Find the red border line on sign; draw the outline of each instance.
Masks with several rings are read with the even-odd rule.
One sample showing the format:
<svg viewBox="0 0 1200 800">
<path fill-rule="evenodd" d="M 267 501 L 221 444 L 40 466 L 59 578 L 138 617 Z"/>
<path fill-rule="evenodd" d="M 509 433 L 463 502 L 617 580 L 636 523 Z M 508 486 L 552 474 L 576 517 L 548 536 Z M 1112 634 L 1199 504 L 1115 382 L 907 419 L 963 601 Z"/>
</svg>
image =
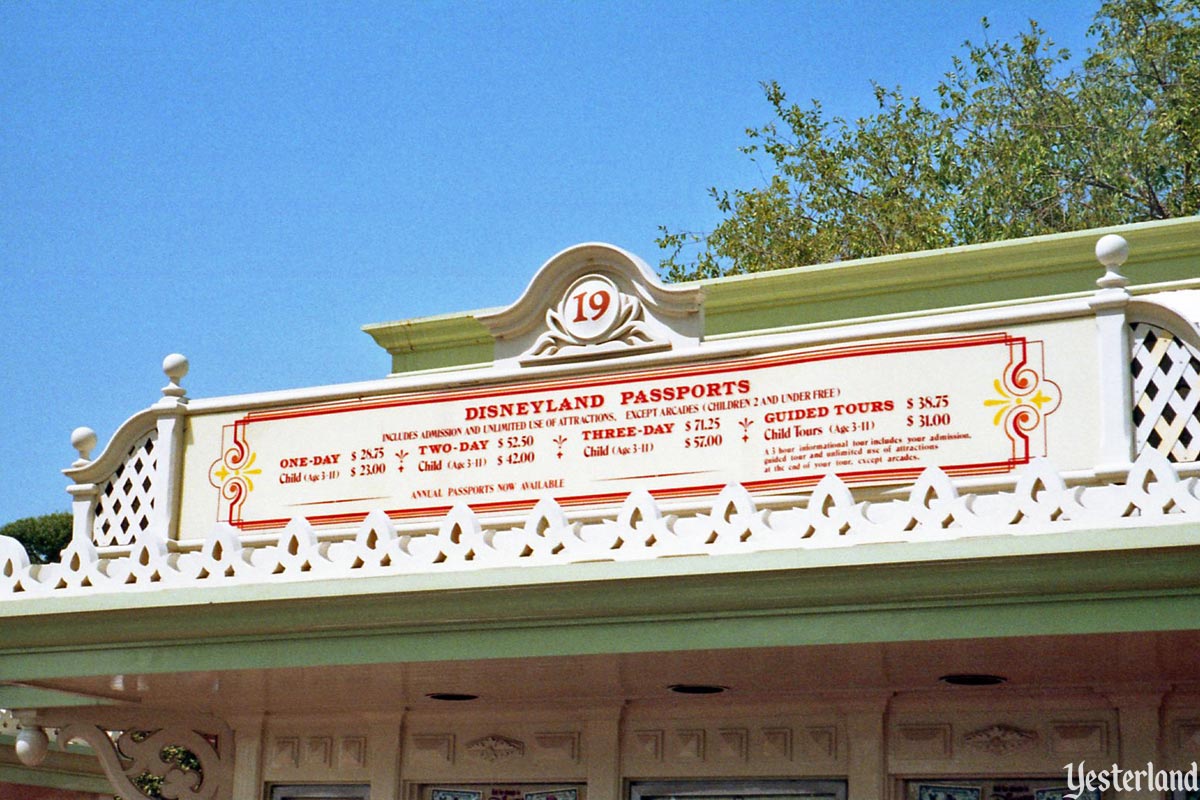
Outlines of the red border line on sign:
<svg viewBox="0 0 1200 800">
<path fill-rule="evenodd" d="M 462 390 L 424 391 L 380 399 L 358 399 L 264 411 L 252 411 L 232 424 L 244 436 L 249 425 L 265 422 L 456 401 L 508 397 L 525 394 L 613 386 L 643 381 L 699 377 L 864 356 L 954 349 L 996 345 L 1027 344 L 1027 338 L 1002 332 L 933 339 L 924 339 L 850 345 L 738 358 L 698 365 L 692 364 L 651 370 L 647 369 L 597 376 L 547 380 Z M 941 466 L 946 474 L 959 476 L 1004 474 L 1030 461 L 1028 450 L 1023 454 L 995 461 Z M 915 480 L 927 467 L 899 468 L 835 472 L 844 483 Z M 814 487 L 827 472 L 741 482 L 748 491 L 775 492 Z M 716 496 L 729 482 L 655 489 L 649 492 L 658 499 Z M 566 496 L 555 499 L 562 507 L 578 507 L 591 504 L 617 504 L 626 498 L 628 491 Z M 538 499 L 524 498 L 493 502 L 474 503 L 469 506 L 478 513 L 520 512 L 534 508 Z M 387 515 L 396 520 L 436 517 L 449 512 L 453 505 L 389 508 Z M 367 514 L 360 512 L 316 515 L 305 518 L 315 525 L 355 524 L 362 521 Z M 224 520 L 242 530 L 262 530 L 288 524 L 289 518 L 246 520 Z M 296 504 L 300 506 L 319 506 L 353 501 L 333 500 Z M 710 473 L 712 469 L 700 472 L 639 476 L 645 478 Z"/>
<path fill-rule="evenodd" d="M 849 357 L 962 348 L 1025 341 L 1025 337 L 1014 337 L 1006 333 L 993 333 L 937 340 L 903 340 L 898 342 L 843 346 L 811 351 L 798 351 L 717 362 L 701 366 L 691 365 L 564 380 L 545 380 L 515 385 L 455 391 L 418 392 L 384 400 L 357 399 L 325 404 L 294 407 L 287 409 L 249 412 L 234 424 L 241 426 L 256 422 L 392 408 L 441 402 L 502 397 L 550 391 L 583 389 L 602 386 L 611 386 L 646 380 L 694 377 L 840 359 Z"/>
</svg>

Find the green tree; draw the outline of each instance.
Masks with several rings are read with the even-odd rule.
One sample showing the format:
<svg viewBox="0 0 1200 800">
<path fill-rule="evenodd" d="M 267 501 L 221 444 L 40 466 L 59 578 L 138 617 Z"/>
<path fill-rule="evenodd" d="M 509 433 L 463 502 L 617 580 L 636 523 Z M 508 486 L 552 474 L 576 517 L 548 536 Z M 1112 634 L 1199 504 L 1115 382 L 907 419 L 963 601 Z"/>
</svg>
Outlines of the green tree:
<svg viewBox="0 0 1200 800">
<path fill-rule="evenodd" d="M 68 512 L 60 512 L 34 517 L 19 519 L 0 527 L 0 536 L 5 536 L 19 540 L 27 551 L 31 563 L 49 563 L 58 560 L 60 552 L 70 542 L 72 527 L 72 515 Z"/>
<path fill-rule="evenodd" d="M 1079 65 L 1035 23 L 1011 42 L 968 43 L 937 88 L 934 104 L 876 85 L 877 112 L 852 123 L 825 115 L 818 101 L 806 107 L 791 103 L 777 82 L 763 84 L 775 120 L 748 131 L 749 142 L 740 149 L 767 167 L 769 177 L 760 188 L 710 191 L 723 218 L 713 231 L 701 234 L 660 229 L 659 246 L 669 253 L 660 263 L 669 280 L 689 280 L 1194 214 L 1200 211 L 1200 0 L 1119 0 L 1102 4 L 1089 31 L 1096 43 Z"/>
</svg>

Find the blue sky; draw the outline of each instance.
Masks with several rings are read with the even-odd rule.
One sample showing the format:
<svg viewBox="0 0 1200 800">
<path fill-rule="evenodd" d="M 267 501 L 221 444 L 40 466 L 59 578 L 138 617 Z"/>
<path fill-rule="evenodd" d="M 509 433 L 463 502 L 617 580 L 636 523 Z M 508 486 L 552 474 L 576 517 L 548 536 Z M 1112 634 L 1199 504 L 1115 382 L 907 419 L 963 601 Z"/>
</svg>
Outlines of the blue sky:
<svg viewBox="0 0 1200 800">
<path fill-rule="evenodd" d="M 160 397 L 162 356 L 181 351 L 192 360 L 185 386 L 198 397 L 379 378 L 389 371 L 388 356 L 358 329 L 362 324 L 509 304 L 545 259 L 573 243 L 596 240 L 618 244 L 657 264 L 657 226 L 705 231 L 718 221 L 706 188 L 751 186 L 762 180 L 758 167 L 737 152 L 746 128 L 770 119 L 759 82 L 777 79 L 795 100 L 820 99 L 829 113 L 853 117 L 872 111 L 871 79 L 928 98 L 965 39 L 982 39 L 981 16 L 990 17 L 992 38 L 1009 39 L 1036 18 L 1058 43 L 1081 55 L 1096 2 L 967 0 L 959 2 L 677 2 L 204 2 L 0 2 L 0 437 L 0 521 L 70 508 L 61 469 L 73 460 L 69 431 L 83 424 L 97 429 L 102 446 L 123 420 Z"/>
</svg>

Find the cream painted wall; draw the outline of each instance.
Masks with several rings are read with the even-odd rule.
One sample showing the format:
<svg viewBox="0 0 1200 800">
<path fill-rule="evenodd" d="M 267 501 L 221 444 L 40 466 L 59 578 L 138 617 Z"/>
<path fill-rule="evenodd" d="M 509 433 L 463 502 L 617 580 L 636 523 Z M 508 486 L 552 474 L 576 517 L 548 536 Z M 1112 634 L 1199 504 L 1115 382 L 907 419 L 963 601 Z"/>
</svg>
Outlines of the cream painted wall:
<svg viewBox="0 0 1200 800">
<path fill-rule="evenodd" d="M 417 800 L 421 786 L 499 783 L 587 786 L 587 800 L 619 800 L 633 781 L 672 779 L 819 778 L 848 779 L 848 800 L 899 800 L 905 779 L 990 778 L 1065 778 L 1064 764 L 1083 762 L 1099 770 L 1118 762 L 1127 769 L 1144 768 L 1147 759 L 1164 768 L 1186 769 L 1200 757 L 1200 695 L 1180 695 L 1138 687 L 1023 693 L 967 689 L 952 699 L 913 693 L 770 703 L 732 704 L 719 698 L 691 698 L 688 703 L 604 705 L 588 708 L 496 709 L 481 707 L 352 718 L 327 717 L 266 718 L 260 739 L 255 729 L 238 730 L 239 741 L 261 742 L 261 780 L 265 783 L 371 783 L 373 800 Z M 258 781 L 258 764 L 239 746 L 238 800 Z M 1158 797 L 1146 792 L 1121 797 Z"/>
</svg>

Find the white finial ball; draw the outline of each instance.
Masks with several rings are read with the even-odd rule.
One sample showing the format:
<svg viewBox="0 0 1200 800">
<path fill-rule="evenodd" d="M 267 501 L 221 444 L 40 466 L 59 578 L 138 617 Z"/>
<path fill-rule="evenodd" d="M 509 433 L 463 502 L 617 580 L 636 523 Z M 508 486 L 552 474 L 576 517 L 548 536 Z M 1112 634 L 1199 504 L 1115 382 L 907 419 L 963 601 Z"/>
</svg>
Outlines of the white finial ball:
<svg viewBox="0 0 1200 800">
<path fill-rule="evenodd" d="M 87 427 L 78 427 L 72 431 L 70 439 L 72 446 L 83 455 L 94 449 L 97 443 L 97 435 L 95 431 Z"/>
<path fill-rule="evenodd" d="M 177 381 L 182 378 L 188 373 L 189 367 L 189 361 L 183 354 L 174 353 L 165 357 L 162 364 L 163 372 L 171 379 Z"/>
<path fill-rule="evenodd" d="M 1129 246 L 1127 241 L 1121 236 L 1114 234 L 1108 234 L 1098 240 L 1095 247 L 1095 256 L 1104 267 L 1111 269 L 1122 266 L 1127 259 L 1129 254 Z"/>
<path fill-rule="evenodd" d="M 16 736 L 15 749 L 19 761 L 27 766 L 37 766 L 45 760 L 49 747 L 49 738 L 43 729 L 37 726 L 28 728 L 22 727 Z"/>
</svg>

